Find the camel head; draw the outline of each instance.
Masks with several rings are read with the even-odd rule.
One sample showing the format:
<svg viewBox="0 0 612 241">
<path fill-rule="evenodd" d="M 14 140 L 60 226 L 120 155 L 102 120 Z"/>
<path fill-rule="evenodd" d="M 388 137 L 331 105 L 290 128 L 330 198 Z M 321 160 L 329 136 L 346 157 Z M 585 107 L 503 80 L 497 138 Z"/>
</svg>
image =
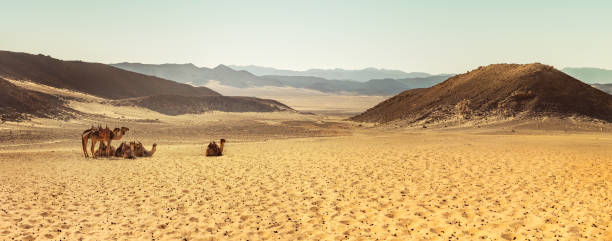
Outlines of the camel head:
<svg viewBox="0 0 612 241">
<path fill-rule="evenodd" d="M 121 134 L 124 135 L 125 133 L 125 132 L 129 131 L 129 128 L 125 127 L 121 127 L 120 131 L 121 129 Z"/>
<path fill-rule="evenodd" d="M 227 141 L 224 139 L 220 139 L 219 154 L 220 155 L 222 154 L 224 147 L 224 143 Z"/>
<path fill-rule="evenodd" d="M 114 128 L 113 131 L 113 139 L 117 140 L 122 138 L 129 129 L 130 128 L 124 127 L 120 127 L 122 128 Z"/>
</svg>

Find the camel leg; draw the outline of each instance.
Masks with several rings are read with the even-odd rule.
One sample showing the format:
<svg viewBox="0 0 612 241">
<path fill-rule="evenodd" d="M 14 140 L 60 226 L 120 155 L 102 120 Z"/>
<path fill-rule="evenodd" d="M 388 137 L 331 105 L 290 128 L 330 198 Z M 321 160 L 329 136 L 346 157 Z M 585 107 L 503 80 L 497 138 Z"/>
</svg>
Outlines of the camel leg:
<svg viewBox="0 0 612 241">
<path fill-rule="evenodd" d="M 93 158 L 97 158 L 96 154 L 95 153 L 95 145 L 97 142 L 97 141 L 94 137 L 92 140 L 91 150 Z"/>
<path fill-rule="evenodd" d="M 82 137 L 82 144 L 85 158 L 88 158 L 89 157 L 86 148 L 88 140 L 87 137 Z"/>
<path fill-rule="evenodd" d="M 110 139 L 109 138 L 108 143 L 106 150 L 106 156 L 109 157 L 110 157 L 110 151 L 111 143 L 112 139 Z"/>
</svg>

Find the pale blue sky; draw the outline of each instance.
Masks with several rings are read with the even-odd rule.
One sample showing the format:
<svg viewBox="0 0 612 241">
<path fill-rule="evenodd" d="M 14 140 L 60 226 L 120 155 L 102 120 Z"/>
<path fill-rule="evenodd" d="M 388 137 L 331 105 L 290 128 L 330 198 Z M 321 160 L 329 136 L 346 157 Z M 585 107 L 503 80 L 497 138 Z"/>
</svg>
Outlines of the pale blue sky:
<svg viewBox="0 0 612 241">
<path fill-rule="evenodd" d="M 48 54 L 61 59 L 77 59 L 94 62 L 193 63 L 199 66 L 213 67 L 219 64 L 256 65 L 299 70 L 311 68 L 342 68 L 353 69 L 371 67 L 440 73 L 460 73 L 481 65 L 504 62 L 522 63 L 540 62 L 558 67 L 581 66 L 599 67 L 612 69 L 612 1 L 458 1 L 198 1 L 0 1 L 0 49 L 4 50 Z"/>
</svg>

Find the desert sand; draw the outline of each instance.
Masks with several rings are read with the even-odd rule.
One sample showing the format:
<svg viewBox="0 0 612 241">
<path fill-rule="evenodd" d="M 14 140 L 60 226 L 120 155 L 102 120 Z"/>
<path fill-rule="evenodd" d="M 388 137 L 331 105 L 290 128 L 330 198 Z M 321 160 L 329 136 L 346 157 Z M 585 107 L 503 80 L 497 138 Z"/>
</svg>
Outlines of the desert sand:
<svg viewBox="0 0 612 241">
<path fill-rule="evenodd" d="M 0 132 L 0 236 L 2 240 L 79 240 L 123 240 L 127 239 L 158 240 L 380 240 L 604 240 L 612 238 L 612 167 L 612 134 L 596 132 L 586 133 L 468 130 L 428 130 L 406 129 L 388 130 L 363 126 L 326 116 L 279 113 L 265 114 L 248 113 L 242 114 L 214 113 L 173 117 L 153 116 L 137 110 L 123 110 L 143 118 L 124 120 L 114 107 L 104 111 L 113 126 L 129 126 L 131 130 L 124 140 L 140 139 L 148 149 L 155 141 L 159 148 L 153 157 L 133 159 L 83 159 L 78 134 L 92 119 L 58 123 L 41 119 L 22 123 L 3 123 Z M 221 137 L 228 139 L 224 157 L 204 158 L 204 144 Z M 79 107 L 85 112 L 87 104 Z"/>
<path fill-rule="evenodd" d="M 571 121 L 509 124 L 478 128 L 469 124 L 455 128 L 404 128 L 391 125 L 383 126 L 346 121 L 347 114 L 362 111 L 375 99 L 358 97 L 286 98 L 296 109 L 320 114 L 292 112 L 260 113 L 234 113 L 212 112 L 201 114 L 169 116 L 141 108 L 112 106 L 90 96 L 54 89 L 45 90 L 75 97 L 68 105 L 82 114 L 66 121 L 35 118 L 22 122 L 0 123 L 0 240 L 345 240 L 610 240 L 612 236 L 612 135 L 610 126 L 583 127 Z M 140 140 L 148 150 L 157 142 L 157 151 L 152 158 L 124 159 L 84 159 L 79 136 L 83 130 L 97 124 L 131 128 L 121 141 Z M 221 138 L 228 139 L 223 157 L 204 157 L 207 142 Z M 329 106 L 330 98 L 345 105 Z M 42 87 L 20 83 L 30 89 Z"/>
<path fill-rule="evenodd" d="M 296 110 L 303 112 L 307 112 L 321 114 L 327 114 L 335 116 L 343 115 L 344 116 L 349 117 L 363 112 L 390 97 L 387 96 L 362 96 L 340 95 L 329 95 L 307 96 L 293 95 L 295 96 L 260 96 L 263 98 L 274 99 L 290 106 Z"/>
</svg>

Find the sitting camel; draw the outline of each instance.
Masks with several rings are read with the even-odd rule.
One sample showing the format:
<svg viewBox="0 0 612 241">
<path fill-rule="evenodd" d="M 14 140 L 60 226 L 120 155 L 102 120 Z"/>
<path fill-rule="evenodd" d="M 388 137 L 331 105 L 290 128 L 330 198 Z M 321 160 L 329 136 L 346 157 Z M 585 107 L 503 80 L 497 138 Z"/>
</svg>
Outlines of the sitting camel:
<svg viewBox="0 0 612 241">
<path fill-rule="evenodd" d="M 100 142 L 98 149 L 94 154 L 94 156 L 99 157 L 110 157 L 114 156 L 115 150 L 115 148 L 111 146 L 107 146 L 104 142 Z M 107 155 L 107 153 L 111 153 L 111 155 Z"/>
<path fill-rule="evenodd" d="M 220 139 L 220 146 L 217 145 L 214 141 L 210 143 L 209 144 L 206 151 L 206 156 L 222 156 L 224 145 L 224 143 L 227 141 L 224 139 Z"/>
<path fill-rule="evenodd" d="M 116 149 L 114 156 L 117 157 L 122 157 L 128 159 L 134 159 L 135 157 L 134 152 L 135 146 L 135 142 L 130 142 L 128 145 L 126 142 L 122 142 L 120 146 Z"/>
<path fill-rule="evenodd" d="M 115 150 L 114 151 L 114 156 L 117 157 L 122 157 L 128 159 L 133 159 L 137 157 L 151 157 L 156 152 L 156 148 L 157 144 L 154 143 L 152 147 L 151 151 L 146 150 L 142 144 L 141 142 L 135 142 L 133 141 L 128 143 L 126 142 L 122 142 L 122 144 Z"/>
<path fill-rule="evenodd" d="M 151 151 L 147 151 L 144 147 L 142 143 L 138 141 L 138 142 L 135 143 L 134 153 L 136 157 L 151 157 L 156 152 L 156 148 L 157 144 L 155 142 L 153 145 Z"/>
<path fill-rule="evenodd" d="M 97 128 L 93 127 L 93 126 L 89 129 L 84 131 L 82 135 L 82 141 L 83 149 L 85 157 L 89 157 L 86 147 L 89 139 L 92 139 L 91 152 L 94 158 L 96 157 L 96 153 L 94 151 L 95 145 L 97 141 L 103 142 L 107 142 L 107 146 L 110 146 L 112 140 L 120 140 L 127 131 L 130 129 L 126 127 L 116 128 L 112 131 L 107 127 L 102 129 L 101 125 Z M 111 156 L 110 149 L 106 151 L 106 156 Z"/>
</svg>

